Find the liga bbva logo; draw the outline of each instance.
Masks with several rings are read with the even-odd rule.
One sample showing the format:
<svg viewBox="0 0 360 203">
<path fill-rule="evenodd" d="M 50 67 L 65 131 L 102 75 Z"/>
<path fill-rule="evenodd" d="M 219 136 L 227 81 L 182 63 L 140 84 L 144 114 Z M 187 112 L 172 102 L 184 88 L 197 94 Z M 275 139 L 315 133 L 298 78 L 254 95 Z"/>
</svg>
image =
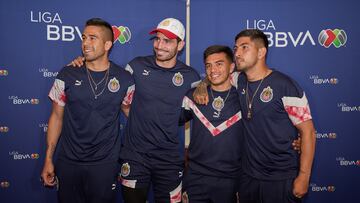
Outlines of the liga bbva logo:
<svg viewBox="0 0 360 203">
<path fill-rule="evenodd" d="M 36 98 L 21 98 L 17 96 L 9 96 L 8 99 L 11 100 L 14 105 L 19 105 L 30 104 L 35 105 L 39 104 L 40 100 Z"/>
<path fill-rule="evenodd" d="M 20 160 L 33 159 L 31 160 L 39 159 L 39 154 L 37 153 L 30 153 L 32 154 L 27 153 L 23 154 L 18 152 L 19 151 L 11 151 L 10 153 L 9 151 L 9 156 L 10 156 L 15 160 Z"/>
<path fill-rule="evenodd" d="M 337 106 L 341 111 L 342 112 L 360 112 L 360 106 L 354 105 L 349 105 L 343 102 L 339 103 L 338 102 Z"/>
<path fill-rule="evenodd" d="M 309 45 L 316 46 L 314 35 L 312 31 L 308 30 L 304 30 L 299 32 L 287 31 L 278 31 L 273 20 L 258 19 L 252 20 L 247 19 L 246 22 L 246 29 L 258 29 L 262 31 L 267 35 L 269 43 L 269 47 L 286 47 L 291 46 L 295 47 Z M 345 45 L 347 40 L 347 36 L 344 30 L 338 29 L 330 30 L 332 29 L 326 29 L 319 32 L 318 38 L 318 43 L 322 46 L 328 48 L 332 45 L 337 48 L 339 48 Z"/>
<path fill-rule="evenodd" d="M 333 132 L 326 133 L 324 132 L 317 132 L 316 130 L 315 135 L 317 139 L 336 139 L 337 137 L 337 133 Z"/>
<path fill-rule="evenodd" d="M 345 157 L 336 157 L 336 160 L 340 166 L 345 167 L 360 167 L 360 160 L 356 160 L 352 159 L 349 160 L 344 158 Z"/>
<path fill-rule="evenodd" d="M 310 191 L 315 192 L 334 192 L 336 191 L 336 187 L 333 185 L 321 185 L 314 183 L 310 183 L 309 185 Z"/>
<path fill-rule="evenodd" d="M 46 68 L 39 68 L 39 72 L 43 75 L 44 78 L 55 78 L 58 74 L 58 72 L 56 71 L 50 71 Z"/>
<path fill-rule="evenodd" d="M 39 126 L 40 130 L 41 128 L 43 132 L 46 133 L 48 129 L 48 123 L 40 123 Z"/>
<path fill-rule="evenodd" d="M 46 26 L 46 39 L 49 41 L 73 41 L 77 38 L 82 39 L 82 33 L 79 28 L 79 26 L 69 25 L 64 25 L 61 17 L 59 13 L 50 12 L 46 11 L 30 11 L 30 20 L 32 23 L 45 24 Z M 118 41 L 122 44 L 128 42 L 131 38 L 131 33 L 129 28 L 125 26 L 112 26 L 114 34 L 114 43 Z"/>
<path fill-rule="evenodd" d="M 333 85 L 337 85 L 339 83 L 339 79 L 335 77 L 321 77 L 317 75 L 310 75 L 309 79 L 314 82 L 312 83 L 315 85 L 324 85 L 328 84 Z"/>
</svg>

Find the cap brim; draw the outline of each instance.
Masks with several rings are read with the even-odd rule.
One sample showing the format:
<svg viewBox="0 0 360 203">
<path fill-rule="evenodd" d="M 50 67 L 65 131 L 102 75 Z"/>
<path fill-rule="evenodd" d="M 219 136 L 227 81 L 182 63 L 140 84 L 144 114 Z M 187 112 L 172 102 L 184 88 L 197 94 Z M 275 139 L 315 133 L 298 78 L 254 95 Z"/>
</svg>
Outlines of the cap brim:
<svg viewBox="0 0 360 203">
<path fill-rule="evenodd" d="M 174 39 L 178 38 L 178 36 L 171 32 L 167 30 L 163 29 L 156 29 L 152 30 L 149 34 L 154 34 L 158 32 L 162 33 L 163 34 L 168 38 L 170 39 Z"/>
</svg>

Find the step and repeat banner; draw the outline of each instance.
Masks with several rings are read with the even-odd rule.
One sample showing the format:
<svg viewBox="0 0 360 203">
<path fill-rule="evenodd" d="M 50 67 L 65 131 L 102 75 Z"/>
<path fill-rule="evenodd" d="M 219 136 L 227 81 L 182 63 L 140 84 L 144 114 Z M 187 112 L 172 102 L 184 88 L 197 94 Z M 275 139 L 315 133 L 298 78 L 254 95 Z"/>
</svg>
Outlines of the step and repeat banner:
<svg viewBox="0 0 360 203">
<path fill-rule="evenodd" d="M 149 33 L 163 19 L 170 16 L 176 17 L 185 23 L 185 1 L 179 0 L 159 0 L 151 1 L 147 0 L 125 1 L 114 0 L 100 1 L 91 0 L 69 1 L 49 1 L 15 0 L 15 1 L 0 1 L 0 24 L 1 28 L 0 37 L 0 137 L 0 202 L 56 202 L 56 190 L 44 188 L 39 180 L 44 158 L 46 144 L 45 139 L 51 107 L 51 103 L 47 95 L 59 70 L 73 59 L 81 54 L 81 34 L 86 20 L 95 17 L 101 17 L 117 28 L 119 32 L 110 57 L 115 62 L 123 66 L 135 56 L 152 54 L 152 43 Z"/>
<path fill-rule="evenodd" d="M 268 61 L 270 67 L 282 71 L 298 81 L 306 92 L 310 103 L 316 129 L 317 144 L 316 153 L 309 193 L 304 202 L 308 203 L 327 202 L 359 202 L 357 193 L 360 189 L 360 129 L 359 125 L 360 117 L 360 68 L 356 60 L 360 59 L 360 27 L 356 21 L 360 18 L 359 12 L 360 4 L 354 0 L 340 2 L 332 0 L 328 1 L 262 0 L 251 1 L 245 0 L 192 0 L 191 4 L 190 27 L 190 64 L 203 75 L 202 53 L 205 48 L 213 44 L 223 44 L 232 47 L 237 33 L 246 28 L 258 28 L 268 35 L 270 42 Z M 30 1 L 20 0 L 8 1 L 2 0 L 0 4 L 0 170 L 0 202 L 56 202 L 56 190 L 43 187 L 39 180 L 45 152 L 45 139 L 51 107 L 47 94 L 59 70 L 77 56 L 81 55 L 81 34 L 86 20 L 93 17 L 100 17 L 106 20 L 119 30 L 110 58 L 115 62 L 123 66 L 135 56 L 152 54 L 152 42 L 148 33 L 152 29 L 165 17 L 175 17 L 186 23 L 186 0 L 178 0 L 96 1 L 92 0 L 68 1 Z M 181 53 L 180 59 L 185 61 L 185 53 Z M 121 201 L 120 190 L 118 203 Z"/>
</svg>

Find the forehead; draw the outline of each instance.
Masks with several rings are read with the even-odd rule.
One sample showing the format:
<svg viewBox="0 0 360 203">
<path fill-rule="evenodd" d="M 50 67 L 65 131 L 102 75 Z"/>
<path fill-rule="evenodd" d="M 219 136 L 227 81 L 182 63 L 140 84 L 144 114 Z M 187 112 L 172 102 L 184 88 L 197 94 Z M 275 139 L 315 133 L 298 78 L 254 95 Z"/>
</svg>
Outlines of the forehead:
<svg viewBox="0 0 360 203">
<path fill-rule="evenodd" d="M 86 26 L 83 32 L 83 34 L 99 35 L 102 34 L 102 30 L 103 31 L 101 27 L 97 26 L 95 26 L 89 25 L 91 26 Z"/>
<path fill-rule="evenodd" d="M 221 61 L 229 61 L 224 52 L 219 52 L 221 53 L 215 53 L 208 56 L 205 61 L 207 63 L 211 63 Z"/>
<path fill-rule="evenodd" d="M 249 38 L 251 37 L 243 36 L 245 37 L 240 37 L 236 40 L 235 44 L 237 45 L 246 44 L 250 44 L 254 42 Z"/>
</svg>

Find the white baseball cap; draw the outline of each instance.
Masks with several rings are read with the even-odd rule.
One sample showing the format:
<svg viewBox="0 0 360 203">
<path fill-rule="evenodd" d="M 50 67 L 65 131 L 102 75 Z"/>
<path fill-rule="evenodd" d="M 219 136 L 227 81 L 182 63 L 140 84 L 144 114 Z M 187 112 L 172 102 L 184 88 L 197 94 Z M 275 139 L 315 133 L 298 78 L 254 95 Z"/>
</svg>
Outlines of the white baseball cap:
<svg viewBox="0 0 360 203">
<path fill-rule="evenodd" d="M 178 37 L 182 40 L 184 40 L 185 36 L 185 29 L 182 23 L 178 20 L 174 18 L 166 18 L 159 23 L 156 29 L 152 30 L 149 34 L 154 34 L 158 32 L 160 32 L 170 39 L 175 39 Z"/>
</svg>

